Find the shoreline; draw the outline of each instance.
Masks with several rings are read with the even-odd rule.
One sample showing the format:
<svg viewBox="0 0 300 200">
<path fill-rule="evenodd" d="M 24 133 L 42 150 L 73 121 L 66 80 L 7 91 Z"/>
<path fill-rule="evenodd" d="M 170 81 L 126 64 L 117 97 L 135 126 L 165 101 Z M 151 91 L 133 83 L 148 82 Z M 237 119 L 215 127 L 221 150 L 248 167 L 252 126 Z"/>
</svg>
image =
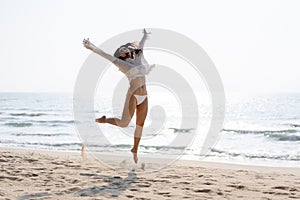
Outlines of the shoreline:
<svg viewBox="0 0 300 200">
<path fill-rule="evenodd" d="M 272 165 L 272 162 L 266 161 L 260 161 L 256 164 L 251 162 L 245 162 L 237 160 L 236 161 L 226 160 L 219 160 L 221 161 L 215 160 L 202 160 L 183 158 L 184 157 L 192 157 L 189 155 L 185 155 L 174 161 L 177 162 L 194 162 L 199 163 L 197 162 L 205 163 L 209 163 L 213 165 L 222 166 L 222 165 L 227 166 L 225 165 L 232 166 L 239 166 L 242 168 L 244 167 L 248 169 L 249 168 L 275 168 L 284 170 L 285 169 L 291 169 L 296 171 L 299 170 L 300 172 L 300 160 L 298 166 L 282 166 L 284 162 L 283 160 L 280 164 L 281 165 Z M 14 148 L 15 147 L 0 147 L 0 151 L 1 153 L 1 149 L 5 149 L 13 151 L 27 151 L 38 152 L 42 153 L 43 152 L 47 154 L 52 153 L 50 154 L 61 155 L 59 154 L 75 155 L 79 156 L 81 155 L 81 151 L 77 150 L 69 151 L 65 150 L 35 149 L 18 147 Z M 90 157 L 92 157 L 88 152 L 84 152 Z M 129 152 L 128 155 L 130 155 Z"/>
<path fill-rule="evenodd" d="M 80 153 L 49 151 L 24 150 L 8 148 L 0 148 L 0 160 L 1 164 L 0 181 L 0 199 L 18 199 L 22 200 L 31 199 L 58 199 L 62 198 L 71 199 L 105 199 L 109 198 L 122 199 L 137 199 L 141 198 L 148 199 L 216 199 L 224 198 L 229 199 L 293 199 L 300 198 L 300 168 L 265 167 L 218 163 L 214 162 L 178 160 L 169 166 L 156 172 L 148 173 L 136 173 L 133 171 L 127 171 L 127 173 L 116 171 L 103 166 L 87 155 L 83 160 Z"/>
</svg>

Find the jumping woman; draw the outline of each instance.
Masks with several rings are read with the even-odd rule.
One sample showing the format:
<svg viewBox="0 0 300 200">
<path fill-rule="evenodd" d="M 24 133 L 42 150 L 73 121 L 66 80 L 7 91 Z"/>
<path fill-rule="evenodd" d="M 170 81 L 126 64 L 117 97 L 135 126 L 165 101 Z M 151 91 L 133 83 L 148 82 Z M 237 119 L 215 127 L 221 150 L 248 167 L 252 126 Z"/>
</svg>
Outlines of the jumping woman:
<svg viewBox="0 0 300 200">
<path fill-rule="evenodd" d="M 136 110 L 136 126 L 134 136 L 134 144 L 131 150 L 133 157 L 134 162 L 137 163 L 138 159 L 137 154 L 139 144 L 142 134 L 144 123 L 147 115 L 148 109 L 148 102 L 145 77 L 150 71 L 154 65 L 149 65 L 145 59 L 143 53 L 143 49 L 145 41 L 148 37 L 149 33 L 148 34 L 144 28 L 143 32 L 143 36 L 140 42 L 128 43 L 122 46 L 117 49 L 113 56 L 104 52 L 89 41 L 89 39 L 84 39 L 83 42 L 84 47 L 88 49 L 110 61 L 118 67 L 120 71 L 124 73 L 127 77 L 129 81 L 129 89 L 128 89 L 125 102 L 121 119 L 117 118 L 107 118 L 105 115 L 100 118 L 96 118 L 96 122 L 101 123 L 107 123 L 121 127 L 127 127 L 133 116 Z"/>
</svg>

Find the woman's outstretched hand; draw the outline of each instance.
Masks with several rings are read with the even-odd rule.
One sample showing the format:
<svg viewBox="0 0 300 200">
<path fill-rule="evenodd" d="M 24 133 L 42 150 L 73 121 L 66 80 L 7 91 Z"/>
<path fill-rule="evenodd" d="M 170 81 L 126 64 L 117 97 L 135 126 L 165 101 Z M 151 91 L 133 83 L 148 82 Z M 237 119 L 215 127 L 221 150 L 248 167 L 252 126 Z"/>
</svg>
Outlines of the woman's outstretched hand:
<svg viewBox="0 0 300 200">
<path fill-rule="evenodd" d="M 147 39 L 149 38 L 149 34 L 151 34 L 149 31 L 148 33 L 144 27 L 143 32 L 143 34 L 146 35 Z"/>
<path fill-rule="evenodd" d="M 89 38 L 85 39 L 84 38 L 83 43 L 84 47 L 88 49 L 92 50 L 96 48 L 96 46 L 89 41 Z"/>
</svg>

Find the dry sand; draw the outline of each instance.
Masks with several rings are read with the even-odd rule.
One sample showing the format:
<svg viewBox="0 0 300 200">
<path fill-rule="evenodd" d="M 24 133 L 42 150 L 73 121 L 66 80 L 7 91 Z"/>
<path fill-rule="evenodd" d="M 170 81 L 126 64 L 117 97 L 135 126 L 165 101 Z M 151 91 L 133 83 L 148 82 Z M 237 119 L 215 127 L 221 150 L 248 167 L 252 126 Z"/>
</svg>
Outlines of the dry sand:
<svg viewBox="0 0 300 200">
<path fill-rule="evenodd" d="M 215 163 L 191 161 L 178 161 L 170 166 L 157 172 L 151 173 L 136 173 L 134 172 L 122 173 L 112 170 L 101 165 L 89 157 L 83 160 L 80 154 L 74 153 L 43 151 L 36 151 L 9 149 L 0 149 L 0 163 L 1 167 L 0 178 L 0 199 L 62 199 L 66 200 L 71 199 L 152 199 L 156 200 L 165 199 L 279 199 L 300 199 L 300 168 L 278 168 L 249 166 Z"/>
</svg>

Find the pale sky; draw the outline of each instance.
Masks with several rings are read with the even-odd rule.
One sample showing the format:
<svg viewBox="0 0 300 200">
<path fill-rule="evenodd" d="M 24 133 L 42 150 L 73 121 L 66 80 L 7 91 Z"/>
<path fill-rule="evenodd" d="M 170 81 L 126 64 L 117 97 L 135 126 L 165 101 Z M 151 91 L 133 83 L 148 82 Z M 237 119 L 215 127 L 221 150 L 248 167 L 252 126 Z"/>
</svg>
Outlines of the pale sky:
<svg viewBox="0 0 300 200">
<path fill-rule="evenodd" d="M 0 0 L 0 35 L 1 39 L 0 52 L 0 92 L 13 91 L 30 92 L 72 92 L 79 69 L 90 52 L 81 46 L 83 38 L 88 37 L 96 44 L 100 44 L 111 37 L 126 31 L 145 28 L 160 28 L 169 29 L 183 34 L 195 41 L 206 51 L 216 65 L 222 79 L 226 93 L 235 92 L 245 93 L 278 92 L 300 92 L 300 61 L 299 57 L 300 49 L 300 1 L 281 0 L 222 1 L 202 1 L 198 0 L 180 1 L 171 0 L 133 1 L 69 1 L 47 0 L 41 1 L 35 0 Z"/>
</svg>

